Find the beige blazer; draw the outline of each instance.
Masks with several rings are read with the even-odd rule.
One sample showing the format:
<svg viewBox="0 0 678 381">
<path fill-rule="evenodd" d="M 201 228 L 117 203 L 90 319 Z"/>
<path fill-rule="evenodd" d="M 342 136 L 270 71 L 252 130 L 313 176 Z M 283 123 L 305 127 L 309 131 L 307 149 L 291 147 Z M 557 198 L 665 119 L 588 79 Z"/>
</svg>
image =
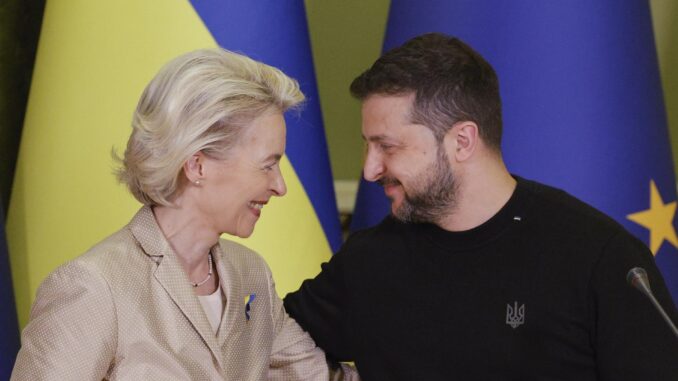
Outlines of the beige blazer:
<svg viewBox="0 0 678 381">
<path fill-rule="evenodd" d="M 22 345 L 10 380 L 237 380 L 327 380 L 329 376 L 324 354 L 286 313 L 276 292 L 269 268 L 259 255 L 236 243 L 223 240 L 211 250 L 227 301 L 221 324 L 215 334 L 186 274 L 158 225 L 150 208 L 144 206 L 128 225 L 92 248 L 86 253 L 52 272 L 39 288 L 28 324 L 22 332 Z M 246 296 L 257 295 L 250 304 L 249 319 L 246 315 Z"/>
</svg>

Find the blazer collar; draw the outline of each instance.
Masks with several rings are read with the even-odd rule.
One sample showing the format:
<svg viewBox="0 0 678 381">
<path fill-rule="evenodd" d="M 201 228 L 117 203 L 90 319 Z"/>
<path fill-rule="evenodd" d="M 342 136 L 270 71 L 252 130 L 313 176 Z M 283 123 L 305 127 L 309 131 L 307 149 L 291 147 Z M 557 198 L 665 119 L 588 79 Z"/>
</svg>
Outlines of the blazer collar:
<svg viewBox="0 0 678 381">
<path fill-rule="evenodd" d="M 153 259 L 158 265 L 153 275 L 190 322 L 210 349 L 220 367 L 224 369 L 223 361 L 220 346 L 207 317 L 194 291 L 189 279 L 171 246 L 163 234 L 149 206 L 144 206 L 137 213 L 129 224 L 129 228 L 145 253 Z M 218 258 L 221 253 L 218 243 L 211 249 L 217 263 L 221 262 Z M 223 278 L 220 273 L 223 285 Z"/>
</svg>

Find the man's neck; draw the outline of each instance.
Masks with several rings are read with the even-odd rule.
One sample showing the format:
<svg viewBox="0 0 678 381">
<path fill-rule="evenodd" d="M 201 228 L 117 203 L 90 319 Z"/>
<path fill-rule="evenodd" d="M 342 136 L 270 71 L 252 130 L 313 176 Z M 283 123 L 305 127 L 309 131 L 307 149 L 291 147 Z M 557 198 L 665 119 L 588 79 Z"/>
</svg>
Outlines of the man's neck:
<svg viewBox="0 0 678 381">
<path fill-rule="evenodd" d="M 504 207 L 514 192 L 517 182 L 510 174 L 501 160 L 491 160 L 473 164 L 465 168 L 463 173 L 458 173 L 460 183 L 454 208 L 449 215 L 437 222 L 438 226 L 449 231 L 466 231 L 481 225 L 491 218 Z"/>
</svg>

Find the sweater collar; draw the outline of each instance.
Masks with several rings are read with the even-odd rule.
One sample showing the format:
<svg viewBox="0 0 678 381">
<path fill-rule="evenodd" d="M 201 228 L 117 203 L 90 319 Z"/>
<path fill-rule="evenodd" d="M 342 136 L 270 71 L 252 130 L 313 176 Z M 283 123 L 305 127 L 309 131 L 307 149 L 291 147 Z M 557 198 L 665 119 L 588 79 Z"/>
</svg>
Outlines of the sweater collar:
<svg viewBox="0 0 678 381">
<path fill-rule="evenodd" d="M 505 231 L 511 227 L 522 221 L 523 215 L 526 210 L 528 201 L 526 183 L 521 177 L 513 176 L 517 181 L 516 187 L 512 195 L 503 207 L 492 217 L 480 225 L 471 229 L 463 231 L 448 231 L 434 224 L 415 224 L 414 228 L 427 236 L 434 245 L 442 247 L 447 250 L 467 250 L 484 245 L 492 241 L 498 237 Z"/>
</svg>

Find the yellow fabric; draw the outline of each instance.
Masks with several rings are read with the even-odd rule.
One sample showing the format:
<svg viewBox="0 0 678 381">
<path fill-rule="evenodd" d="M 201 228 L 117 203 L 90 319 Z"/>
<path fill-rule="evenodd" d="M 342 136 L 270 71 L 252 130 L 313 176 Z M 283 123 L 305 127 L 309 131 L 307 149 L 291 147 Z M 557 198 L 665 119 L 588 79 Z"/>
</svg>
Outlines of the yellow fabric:
<svg viewBox="0 0 678 381">
<path fill-rule="evenodd" d="M 114 165 L 110 155 L 112 146 L 121 154 L 129 135 L 131 116 L 143 88 L 163 64 L 179 54 L 199 48 L 217 46 L 215 41 L 187 0 L 154 1 L 123 0 L 111 1 L 70 0 L 47 2 L 8 216 L 7 232 L 19 320 L 22 327 L 26 324 L 29 308 L 38 286 L 48 273 L 67 260 L 77 256 L 127 222 L 139 206 L 123 186 L 117 184 L 112 173 Z M 297 289 L 302 279 L 314 276 L 319 270 L 319 264 L 330 257 L 331 251 L 315 213 L 289 161 L 284 157 L 281 165 L 288 187 L 288 195 L 266 206 L 253 236 L 242 242 L 263 255 L 271 267 L 281 294 Z"/>
<path fill-rule="evenodd" d="M 284 311 L 281 300 L 276 294 L 270 271 L 261 257 L 240 245 L 224 240 L 212 248 L 212 255 L 227 301 L 225 311 L 216 335 L 182 266 L 158 226 L 150 209 L 144 206 L 127 226 L 98 244 L 85 254 L 55 270 L 40 287 L 30 321 L 22 334 L 22 344 L 11 380 L 167 380 L 328 380 L 330 376 L 324 354 L 307 334 Z M 246 316 L 244 295 L 256 295 Z"/>
</svg>

